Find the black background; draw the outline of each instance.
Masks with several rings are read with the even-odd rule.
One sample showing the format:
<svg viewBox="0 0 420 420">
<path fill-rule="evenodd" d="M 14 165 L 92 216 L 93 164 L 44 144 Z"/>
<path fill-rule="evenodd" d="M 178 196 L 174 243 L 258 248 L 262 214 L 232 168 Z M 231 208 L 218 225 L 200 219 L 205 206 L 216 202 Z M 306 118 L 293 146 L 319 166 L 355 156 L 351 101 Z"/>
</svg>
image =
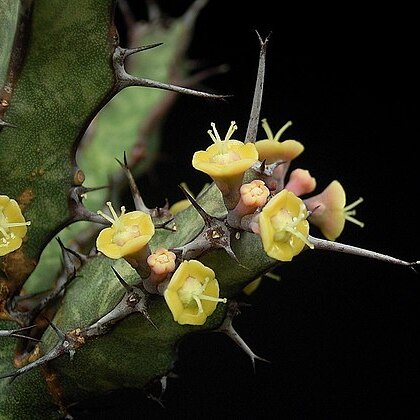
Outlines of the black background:
<svg viewBox="0 0 420 420">
<path fill-rule="evenodd" d="M 193 151 L 209 146 L 208 130 L 213 120 L 223 134 L 233 119 L 240 126 L 235 139 L 245 134 L 253 94 L 259 50 L 255 29 L 264 37 L 271 32 L 267 55 L 267 67 L 262 112 L 275 131 L 288 120 L 294 121 L 285 138 L 294 138 L 305 144 L 305 151 L 291 166 L 308 169 L 317 180 L 317 192 L 321 191 L 335 178 L 344 185 L 349 203 L 361 196 L 366 200 L 357 209 L 357 217 L 366 223 L 363 229 L 348 223 L 339 241 L 386 253 L 409 261 L 420 259 L 417 197 L 419 189 L 418 154 L 417 55 L 409 9 L 379 9 L 370 15 L 355 4 L 342 10 L 308 10 L 299 4 L 293 11 L 283 5 L 260 1 L 247 8 L 239 2 L 235 11 L 226 10 L 226 3 L 214 0 L 201 12 L 189 55 L 207 66 L 228 63 L 230 72 L 206 80 L 200 88 L 210 92 L 235 95 L 224 102 L 181 96 L 165 124 L 162 158 L 154 172 L 140 180 L 146 196 L 159 204 L 167 197 L 171 202 L 183 198 L 177 184 L 185 180 L 195 193 L 210 179 L 193 170 L 190 163 Z M 135 391 L 117 393 L 118 409 L 112 408 L 109 397 L 92 407 L 86 418 L 123 416 L 131 418 L 206 418 L 214 416 L 345 419 L 362 418 L 406 418 L 420 415 L 417 388 L 420 384 L 420 297 L 419 276 L 408 268 L 347 255 L 313 251 L 302 254 L 280 268 L 281 283 L 267 279 L 253 295 L 241 297 L 250 304 L 235 321 L 235 327 L 253 350 L 272 363 L 256 362 L 255 374 L 248 357 L 225 336 L 212 334 L 189 337 L 181 344 L 176 368 L 179 378 L 170 380 L 163 401 L 165 408 Z M 178 17 L 192 1 L 160 2 L 168 14 Z M 144 2 L 132 1 L 133 10 L 138 17 L 146 17 Z"/>
</svg>

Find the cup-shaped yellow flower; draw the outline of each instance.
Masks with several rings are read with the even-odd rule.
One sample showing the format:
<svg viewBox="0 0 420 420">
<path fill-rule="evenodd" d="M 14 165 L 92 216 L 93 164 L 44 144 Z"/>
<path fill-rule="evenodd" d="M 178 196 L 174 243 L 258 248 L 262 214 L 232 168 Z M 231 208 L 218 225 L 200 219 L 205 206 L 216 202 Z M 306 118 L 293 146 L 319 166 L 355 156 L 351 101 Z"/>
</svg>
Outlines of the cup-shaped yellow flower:
<svg viewBox="0 0 420 420">
<path fill-rule="evenodd" d="M 308 170 L 298 168 L 293 170 L 290 174 L 289 179 L 287 183 L 284 188 L 292 192 L 296 195 L 299 196 L 310 193 L 314 191 L 316 187 L 316 182 L 315 178 L 311 176 Z"/>
<path fill-rule="evenodd" d="M 98 213 L 111 223 L 111 227 L 103 229 L 98 235 L 96 243 L 97 249 L 109 258 L 116 259 L 136 254 L 146 246 L 154 234 L 155 228 L 150 215 L 140 211 L 135 211 L 126 213 L 126 209 L 122 205 L 120 217 L 117 215 L 111 203 L 107 202 L 112 218 L 98 209 Z"/>
<path fill-rule="evenodd" d="M 196 260 L 190 260 L 188 261 L 183 261 L 173 275 L 164 293 L 164 297 L 171 312 L 174 320 L 180 324 L 199 325 L 203 325 L 208 317 L 215 311 L 218 302 L 226 303 L 227 299 L 219 298 L 219 285 L 213 270 Z"/>
<path fill-rule="evenodd" d="M 264 249 L 270 257 L 282 261 L 290 261 L 293 257 L 301 252 L 306 245 L 311 248 L 314 246 L 308 241 L 309 229 L 309 224 L 307 220 L 307 210 L 305 205 L 302 200 L 293 193 L 287 190 L 283 190 L 274 196 L 265 206 L 259 216 L 259 229 Z"/>
<path fill-rule="evenodd" d="M 26 221 L 17 202 L 5 195 L 0 195 L 0 256 L 3 256 L 21 247 L 23 238 L 24 238 L 27 232 L 27 228 L 31 223 L 30 221 Z"/>
<path fill-rule="evenodd" d="M 272 164 L 281 161 L 289 161 L 294 159 L 302 153 L 305 147 L 299 142 L 295 140 L 286 140 L 281 142 L 279 141 L 281 136 L 292 123 L 291 121 L 287 122 L 274 136 L 272 131 L 266 119 L 262 119 L 262 126 L 267 135 L 268 139 L 259 140 L 255 143 L 259 156 L 259 161 L 266 161 L 266 164 Z"/>
<path fill-rule="evenodd" d="M 363 223 L 353 217 L 356 213 L 355 207 L 363 201 L 361 197 L 351 204 L 346 206 L 346 195 L 343 187 L 336 179 L 326 187 L 324 191 L 317 195 L 304 200 L 306 207 L 311 213 L 308 219 L 311 223 L 318 227 L 324 236 L 333 242 L 343 231 L 346 220 L 354 223 L 363 228 Z"/>
<path fill-rule="evenodd" d="M 231 139 L 232 135 L 237 128 L 236 124 L 233 120 L 224 140 L 222 140 L 218 132 L 214 123 L 211 123 L 212 130 L 207 131 L 214 143 L 204 151 L 198 151 L 193 154 L 192 164 L 194 168 L 207 174 L 212 178 L 222 193 L 228 208 L 233 208 L 239 199 L 239 188 L 242 182 L 244 173 L 258 160 L 258 153 L 254 143 L 244 143 L 240 141 Z"/>
</svg>

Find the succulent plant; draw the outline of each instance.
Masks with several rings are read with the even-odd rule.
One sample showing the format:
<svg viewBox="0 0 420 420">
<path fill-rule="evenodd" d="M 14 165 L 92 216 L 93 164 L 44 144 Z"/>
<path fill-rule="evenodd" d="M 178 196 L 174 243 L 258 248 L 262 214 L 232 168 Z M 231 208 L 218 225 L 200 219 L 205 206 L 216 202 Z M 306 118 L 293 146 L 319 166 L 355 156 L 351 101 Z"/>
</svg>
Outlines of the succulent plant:
<svg viewBox="0 0 420 420">
<path fill-rule="evenodd" d="M 290 167 L 305 149 L 301 142 L 283 138 L 290 122 L 275 124 L 260 116 L 269 38 L 261 38 L 256 85 L 245 136 L 237 137 L 238 124 L 233 120 L 227 128 L 210 121 L 206 128 L 210 145 L 203 150 L 191 151 L 191 165 L 209 180 L 195 197 L 184 185 L 176 186 L 184 195 L 183 205 L 149 203 L 136 179 L 156 162 L 164 119 L 179 94 L 189 94 L 203 100 L 222 101 L 229 96 L 196 90 L 194 85 L 207 76 L 224 70 L 223 66 L 189 75 L 186 68 L 186 53 L 195 20 L 207 1 L 196 0 L 183 15 L 166 27 L 160 20 L 130 24 L 129 47 L 121 47 L 114 17 L 117 1 L 4 0 L 0 6 L 0 87 L 0 299 L 0 418 L 9 419 L 72 417 L 75 404 L 118 390 L 137 387 L 159 400 L 174 369 L 177 347 L 182 339 L 193 334 L 216 331 L 228 335 L 254 363 L 266 360 L 256 354 L 233 327 L 233 319 L 241 312 L 240 294 L 251 292 L 266 275 L 316 249 L 352 254 L 411 268 L 419 264 L 336 241 L 348 221 L 364 226 L 354 215 L 361 198 L 348 205 L 343 185 L 335 179 L 321 193 L 315 193 L 316 179 L 305 169 Z M 142 77 L 155 69 L 159 82 Z M 125 202 L 124 188 L 130 190 L 131 202 Z M 157 384 L 162 388 L 157 393 L 149 391 Z M 266 134 L 259 138 L 260 126 Z M 168 46 L 157 48 L 163 40 Z"/>
</svg>

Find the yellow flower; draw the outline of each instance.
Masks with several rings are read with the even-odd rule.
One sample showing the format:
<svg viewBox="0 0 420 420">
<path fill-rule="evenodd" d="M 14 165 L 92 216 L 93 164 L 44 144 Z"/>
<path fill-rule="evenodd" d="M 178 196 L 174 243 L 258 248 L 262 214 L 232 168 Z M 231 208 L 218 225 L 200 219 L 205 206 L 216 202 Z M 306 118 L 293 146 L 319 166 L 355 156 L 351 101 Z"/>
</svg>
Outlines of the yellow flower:
<svg viewBox="0 0 420 420">
<path fill-rule="evenodd" d="M 253 143 L 249 143 L 245 144 L 240 141 L 230 139 L 237 127 L 233 120 L 224 140 L 222 141 L 214 123 L 211 124 L 213 130 L 207 131 L 214 143 L 204 151 L 195 152 L 193 156 L 192 163 L 194 168 L 203 172 L 216 179 L 226 179 L 240 175 L 240 176 L 258 160 L 258 153 Z"/>
<path fill-rule="evenodd" d="M 353 217 L 356 213 L 355 207 L 363 201 L 363 198 L 360 198 L 351 204 L 346 206 L 346 195 L 343 187 L 336 179 L 328 185 L 322 193 L 304 200 L 308 210 L 312 212 L 308 219 L 313 224 L 318 227 L 326 238 L 333 241 L 342 233 L 346 220 L 350 221 L 363 228 L 363 223 Z"/>
<path fill-rule="evenodd" d="M 112 224 L 111 227 L 103 229 L 98 236 L 96 241 L 97 249 L 109 258 L 117 259 L 125 256 L 134 254 L 143 249 L 148 243 L 154 234 L 155 229 L 150 215 L 140 211 L 136 211 L 125 213 L 125 206 L 121 207 L 121 213 L 118 217 L 110 201 L 106 203 L 110 210 L 112 217 L 108 216 L 98 209 L 99 214 Z"/>
<path fill-rule="evenodd" d="M 203 325 L 208 317 L 215 311 L 218 302 L 226 303 L 227 299 L 219 298 L 219 286 L 213 270 L 196 260 L 190 260 L 188 261 L 183 261 L 173 275 L 164 293 L 164 297 L 167 303 L 175 321 L 180 324 L 199 325 Z"/>
<path fill-rule="evenodd" d="M 256 141 L 255 145 L 258 152 L 260 161 L 266 161 L 267 164 L 271 164 L 280 161 L 289 161 L 294 159 L 303 152 L 304 146 L 299 142 L 295 140 L 286 140 L 280 143 L 279 139 L 284 132 L 292 123 L 291 121 L 287 122 L 274 137 L 266 119 L 262 119 L 262 126 L 267 135 L 267 139 Z"/>
<path fill-rule="evenodd" d="M 305 245 L 313 249 L 313 245 L 308 241 L 309 229 L 309 224 L 306 219 L 307 215 L 307 211 L 305 205 L 302 200 L 293 193 L 287 190 L 283 190 L 274 196 L 263 209 L 259 217 L 259 223 L 260 233 L 264 248 L 267 254 L 272 258 L 282 261 L 290 261 L 293 257 L 301 252 Z"/>
<path fill-rule="evenodd" d="M 29 221 L 25 221 L 19 206 L 17 202 L 5 195 L 0 195 L 0 256 L 3 256 L 21 247 L 23 238 L 24 238 L 27 232 L 27 227 L 32 223 Z"/>
</svg>

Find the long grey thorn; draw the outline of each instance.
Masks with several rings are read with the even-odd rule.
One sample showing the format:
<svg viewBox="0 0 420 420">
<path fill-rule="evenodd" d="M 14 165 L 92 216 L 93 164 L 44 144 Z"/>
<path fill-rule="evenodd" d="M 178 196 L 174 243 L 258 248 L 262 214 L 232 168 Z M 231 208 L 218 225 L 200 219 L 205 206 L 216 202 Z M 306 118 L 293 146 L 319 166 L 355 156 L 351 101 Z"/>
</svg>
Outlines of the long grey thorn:
<svg viewBox="0 0 420 420">
<path fill-rule="evenodd" d="M 17 329 L 9 330 L 0 330 L 0 337 L 9 337 L 27 339 L 33 341 L 38 342 L 42 341 L 39 339 L 22 334 L 22 333 L 27 331 L 31 329 L 37 325 L 32 325 L 30 326 L 29 326 Z"/>
<path fill-rule="evenodd" d="M 124 164 L 119 159 L 115 158 L 121 167 L 125 174 L 129 184 L 130 189 L 136 210 L 144 212 L 150 214 L 150 209 L 145 205 L 144 201 L 141 196 L 140 192 L 133 176 L 128 166 L 126 153 L 124 150 Z"/>
<path fill-rule="evenodd" d="M 250 357 L 252 364 L 254 372 L 255 372 L 255 360 L 259 360 L 267 363 L 271 363 L 271 362 L 255 354 L 233 327 L 233 321 L 234 317 L 240 314 L 239 308 L 240 304 L 234 300 L 229 301 L 227 312 L 225 318 L 219 328 L 212 331 L 226 334 L 230 338 Z"/>
<path fill-rule="evenodd" d="M 160 43 L 156 43 L 138 47 L 134 48 L 121 48 L 122 50 L 122 59 L 124 59 L 129 56 L 133 54 L 141 52 L 158 47 L 164 44 L 161 41 Z"/>
<path fill-rule="evenodd" d="M 71 276 L 76 268 L 76 267 L 73 260 L 71 256 L 75 257 L 79 261 L 80 265 L 87 261 L 87 257 L 65 246 L 64 245 L 62 241 L 58 236 L 56 239 L 61 249 L 63 260 L 64 269 L 67 275 L 67 276 Z"/>
<path fill-rule="evenodd" d="M 105 225 L 109 223 L 99 215 L 85 208 L 82 202 L 82 195 L 86 192 L 86 188 L 82 186 L 75 186 L 70 189 L 69 198 L 69 205 L 72 216 L 72 222 L 79 221 L 88 221 Z"/>
<path fill-rule="evenodd" d="M 118 272 L 112 265 L 111 268 L 114 273 L 119 281 L 126 291 L 127 293 L 131 293 L 133 291 L 133 287 L 128 284 Z"/>
<path fill-rule="evenodd" d="M 210 99 L 226 99 L 232 95 L 221 95 L 208 93 L 170 84 L 151 80 L 149 79 L 136 77 L 129 74 L 127 72 L 124 65 L 125 49 L 118 46 L 115 49 L 113 56 L 113 62 L 116 78 L 117 79 L 116 90 L 118 92 L 125 88 L 133 86 L 148 87 L 171 91 Z"/>
<path fill-rule="evenodd" d="M 389 263 L 398 265 L 402 265 L 407 266 L 414 270 L 417 274 L 416 266 L 420 265 L 420 260 L 418 261 L 409 262 L 384 254 L 373 251 L 368 250 L 358 247 L 336 242 L 318 238 L 309 235 L 308 238 L 309 242 L 313 244 L 315 249 L 331 251 L 344 253 L 358 256 L 370 258 Z"/>
<path fill-rule="evenodd" d="M 146 295 L 139 287 L 130 285 L 122 277 L 115 268 L 111 266 L 112 269 L 118 280 L 126 291 L 123 297 L 115 307 L 96 322 L 85 328 L 81 332 L 81 336 L 88 338 L 102 335 L 108 332 L 110 328 L 118 322 L 135 312 L 140 312 L 157 330 L 157 327 L 150 318 L 147 311 L 146 302 Z"/>
<path fill-rule="evenodd" d="M 258 32 L 256 31 L 260 44 L 260 49 L 259 62 L 257 74 L 257 78 L 254 93 L 253 101 L 245 139 L 244 143 L 250 142 L 255 143 L 257 134 L 260 116 L 261 107 L 264 83 L 265 73 L 266 53 L 268 41 L 271 33 L 263 40 Z"/>
<path fill-rule="evenodd" d="M 83 342 L 74 338 L 70 335 L 64 333 L 58 328 L 47 318 L 45 318 L 48 322 L 59 338 L 59 342 L 47 353 L 36 360 L 12 372 L 5 373 L 0 375 L 0 379 L 7 378 L 12 378 L 12 380 L 23 374 L 47 363 L 61 356 L 66 353 L 70 355 L 70 359 L 72 359 L 76 351 L 81 345 Z"/>
</svg>

